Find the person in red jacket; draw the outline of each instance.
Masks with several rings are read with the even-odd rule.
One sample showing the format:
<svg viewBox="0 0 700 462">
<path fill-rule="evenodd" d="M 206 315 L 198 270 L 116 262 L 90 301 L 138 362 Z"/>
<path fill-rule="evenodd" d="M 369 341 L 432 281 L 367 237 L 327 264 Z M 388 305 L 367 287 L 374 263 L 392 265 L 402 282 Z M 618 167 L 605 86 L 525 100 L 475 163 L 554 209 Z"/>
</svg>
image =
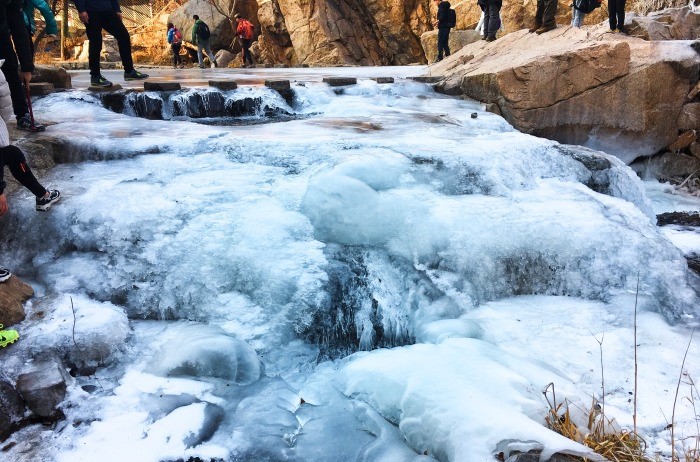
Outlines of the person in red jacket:
<svg viewBox="0 0 700 462">
<path fill-rule="evenodd" d="M 240 16 L 240 14 L 236 14 L 234 17 L 237 22 L 237 27 L 236 31 L 242 50 L 243 67 L 246 67 L 246 60 L 249 66 L 253 66 L 253 61 L 250 49 L 253 37 L 254 27 L 252 23 Z"/>
</svg>

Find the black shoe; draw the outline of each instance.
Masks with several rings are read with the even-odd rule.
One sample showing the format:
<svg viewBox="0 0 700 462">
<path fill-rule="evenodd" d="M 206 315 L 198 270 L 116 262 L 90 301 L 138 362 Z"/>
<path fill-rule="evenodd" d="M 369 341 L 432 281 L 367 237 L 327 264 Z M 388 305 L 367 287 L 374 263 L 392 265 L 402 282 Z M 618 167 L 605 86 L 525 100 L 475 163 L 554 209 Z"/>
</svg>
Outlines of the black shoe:
<svg viewBox="0 0 700 462">
<path fill-rule="evenodd" d="M 36 198 L 36 211 L 47 211 L 51 206 L 53 204 L 59 200 L 60 196 L 60 192 L 57 190 L 48 190 L 49 195 L 48 197 Z"/>
<path fill-rule="evenodd" d="M 533 33 L 535 32 L 543 26 L 539 25 L 536 24 L 536 25 L 528 30 L 529 33 Z"/>
<path fill-rule="evenodd" d="M 45 130 L 45 126 L 37 122 L 36 121 L 32 122 L 30 114 L 26 114 L 17 120 L 17 128 L 20 129 L 29 131 L 34 132 L 40 132 Z"/>
<path fill-rule="evenodd" d="M 91 77 L 91 78 L 90 82 L 92 86 L 103 87 L 109 87 L 113 86 L 113 83 L 105 78 L 101 75 L 100 75 L 96 77 Z"/>
<path fill-rule="evenodd" d="M 627 32 L 624 26 L 618 26 L 617 28 L 618 32 L 622 34 L 627 35 Z"/>
<path fill-rule="evenodd" d="M 494 36 L 490 36 L 486 38 L 487 43 L 488 42 L 492 42 L 496 40 L 496 37 Z"/>
<path fill-rule="evenodd" d="M 139 80 L 143 80 L 148 78 L 149 76 L 148 74 L 142 73 L 134 69 L 130 72 L 125 72 L 124 74 L 124 78 L 126 81 Z"/>
<path fill-rule="evenodd" d="M 11 276 L 11 272 L 7 269 L 3 267 L 0 267 L 0 283 L 7 281 Z"/>
</svg>

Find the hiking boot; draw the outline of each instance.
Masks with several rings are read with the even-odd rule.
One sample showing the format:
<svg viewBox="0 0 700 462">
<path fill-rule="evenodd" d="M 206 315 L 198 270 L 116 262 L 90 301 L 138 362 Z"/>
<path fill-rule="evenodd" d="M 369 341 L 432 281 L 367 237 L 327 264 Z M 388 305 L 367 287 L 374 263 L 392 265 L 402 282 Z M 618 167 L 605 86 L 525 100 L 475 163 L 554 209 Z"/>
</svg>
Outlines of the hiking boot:
<svg viewBox="0 0 700 462">
<path fill-rule="evenodd" d="M 113 86 L 113 83 L 105 78 L 101 75 L 100 75 L 96 77 L 91 77 L 90 82 L 91 86 L 104 87 L 109 87 Z"/>
<path fill-rule="evenodd" d="M 53 204 L 59 200 L 60 196 L 60 192 L 57 190 L 48 190 L 48 197 L 36 198 L 36 211 L 47 211 L 51 206 Z"/>
<path fill-rule="evenodd" d="M 2 330 L 3 326 L 4 325 L 0 324 L 0 347 L 5 347 L 10 344 L 14 343 L 19 337 L 18 331 L 14 330 Z"/>
<path fill-rule="evenodd" d="M 529 33 L 533 33 L 535 32 L 543 26 L 539 25 L 536 24 L 536 25 L 528 30 Z"/>
<path fill-rule="evenodd" d="M 551 25 L 549 26 L 545 26 L 541 27 L 534 32 L 539 35 L 555 29 L 556 29 L 557 26 L 555 25 Z"/>
<path fill-rule="evenodd" d="M 134 69 L 130 72 L 125 72 L 124 74 L 124 78 L 126 81 L 139 80 L 147 79 L 149 76 L 148 74 L 142 73 Z"/>
<path fill-rule="evenodd" d="M 7 269 L 3 267 L 0 267 L 0 283 L 7 281 L 12 276 L 10 271 Z"/>
<path fill-rule="evenodd" d="M 33 123 L 30 114 L 26 114 L 17 120 L 17 128 L 23 130 L 34 132 L 40 132 L 45 130 L 45 126 L 35 121 Z"/>
</svg>

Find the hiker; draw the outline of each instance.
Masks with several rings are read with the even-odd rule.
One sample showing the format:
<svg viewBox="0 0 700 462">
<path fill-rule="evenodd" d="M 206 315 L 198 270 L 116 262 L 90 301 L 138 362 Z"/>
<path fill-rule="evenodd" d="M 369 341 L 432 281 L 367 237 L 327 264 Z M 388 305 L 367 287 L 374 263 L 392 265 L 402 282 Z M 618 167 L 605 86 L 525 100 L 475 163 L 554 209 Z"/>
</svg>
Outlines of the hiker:
<svg viewBox="0 0 700 462">
<path fill-rule="evenodd" d="M 21 10 L 22 0 L 0 0 L 0 60 L 5 60 L 1 67 L 4 79 L 9 86 L 12 104 L 18 128 L 23 130 L 40 131 L 46 129 L 43 125 L 32 120 L 29 109 L 26 90 L 31 80 L 34 67 L 29 35 L 25 26 L 23 15 Z"/>
<path fill-rule="evenodd" d="M 437 21 L 433 24 L 438 28 L 438 39 L 437 44 L 438 52 L 437 61 L 441 61 L 443 58 L 443 51 L 446 58 L 450 56 L 449 37 L 451 25 L 450 24 L 450 14 L 451 4 L 446 0 L 434 0 L 438 8 L 436 17 Z"/>
<path fill-rule="evenodd" d="M 537 6 L 535 18 L 535 23 L 533 27 L 529 29 L 530 33 L 534 32 L 537 34 L 541 34 L 553 30 L 557 27 L 556 24 L 555 18 L 558 6 L 558 0 L 537 0 Z"/>
<path fill-rule="evenodd" d="M 627 34 L 624 26 L 625 18 L 625 8 L 626 0 L 608 0 L 608 12 L 609 20 L 610 32 L 614 32 L 617 31 L 623 34 Z"/>
<path fill-rule="evenodd" d="M 587 14 L 583 12 L 578 8 L 581 4 L 581 0 L 574 0 L 572 7 L 572 20 L 571 27 L 581 28 L 583 24 L 584 19 Z"/>
<path fill-rule="evenodd" d="M 179 29 L 176 28 L 172 23 L 168 23 L 167 38 L 167 42 L 170 44 L 173 55 L 173 68 L 184 67 L 182 60 L 180 56 L 180 52 L 182 44 L 182 35 Z"/>
<path fill-rule="evenodd" d="M 58 27 L 53 12 L 47 3 L 43 0 L 23 0 L 23 13 L 25 25 L 30 37 L 30 45 L 33 57 L 34 51 L 33 38 L 36 32 L 36 26 L 34 18 L 35 9 L 39 10 L 45 22 L 45 34 L 49 37 L 57 37 L 58 33 Z"/>
<path fill-rule="evenodd" d="M 195 22 L 192 29 L 192 38 L 191 42 L 197 45 L 197 50 L 199 66 L 201 68 L 205 68 L 204 61 L 203 50 L 205 51 L 211 63 L 212 67 L 217 67 L 217 63 L 210 46 L 210 30 L 207 24 L 200 19 L 198 15 L 192 15 Z"/>
<path fill-rule="evenodd" d="M 90 82 L 92 86 L 110 87 L 114 84 L 101 75 L 100 62 L 102 47 L 102 33 L 103 29 L 116 39 L 124 72 L 124 77 L 126 81 L 147 79 L 148 75 L 135 70 L 132 57 L 130 36 L 122 21 L 122 15 L 118 0 L 75 0 L 75 4 L 80 19 L 86 27 L 86 33 L 89 40 L 89 56 Z"/>
<path fill-rule="evenodd" d="M 5 122 L 11 117 L 11 101 L 9 87 L 5 79 L 0 76 L 0 200 L 0 218 L 8 212 L 8 205 L 4 192 L 6 184 L 3 180 L 4 172 L 4 165 L 8 166 L 10 171 L 17 181 L 32 192 L 36 197 L 36 211 L 47 211 L 60 197 L 60 192 L 56 190 L 47 190 L 37 180 L 26 162 L 26 158 L 19 148 L 10 144 L 9 136 Z"/>
<path fill-rule="evenodd" d="M 246 67 L 246 60 L 251 68 L 253 65 L 253 61 L 250 49 L 253 37 L 254 28 L 253 24 L 246 19 L 242 18 L 240 14 L 237 14 L 233 17 L 236 19 L 237 25 L 236 33 L 238 37 L 242 50 L 243 67 Z"/>
<path fill-rule="evenodd" d="M 502 6 L 502 0 L 478 0 L 477 3 L 483 11 L 483 34 L 487 42 L 496 41 L 496 34 L 500 28 L 501 24 L 500 17 L 500 10 Z"/>
</svg>

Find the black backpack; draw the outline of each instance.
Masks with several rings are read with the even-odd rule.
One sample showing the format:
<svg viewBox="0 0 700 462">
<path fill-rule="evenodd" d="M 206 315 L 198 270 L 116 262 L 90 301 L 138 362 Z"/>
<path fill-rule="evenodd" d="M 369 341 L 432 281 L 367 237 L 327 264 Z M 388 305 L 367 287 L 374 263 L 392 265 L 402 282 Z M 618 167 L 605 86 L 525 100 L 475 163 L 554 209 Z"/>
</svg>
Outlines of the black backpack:
<svg viewBox="0 0 700 462">
<path fill-rule="evenodd" d="M 574 8 L 585 14 L 590 13 L 596 9 L 601 6 L 601 0 L 576 0 L 574 3 Z"/>
<path fill-rule="evenodd" d="M 202 39 L 206 40 L 209 39 L 211 34 L 208 25 L 202 21 L 200 21 L 197 28 L 197 32 L 196 35 Z"/>
<path fill-rule="evenodd" d="M 456 26 L 457 21 L 456 10 L 452 8 L 448 10 L 448 26 L 451 28 L 455 28 Z"/>
</svg>

